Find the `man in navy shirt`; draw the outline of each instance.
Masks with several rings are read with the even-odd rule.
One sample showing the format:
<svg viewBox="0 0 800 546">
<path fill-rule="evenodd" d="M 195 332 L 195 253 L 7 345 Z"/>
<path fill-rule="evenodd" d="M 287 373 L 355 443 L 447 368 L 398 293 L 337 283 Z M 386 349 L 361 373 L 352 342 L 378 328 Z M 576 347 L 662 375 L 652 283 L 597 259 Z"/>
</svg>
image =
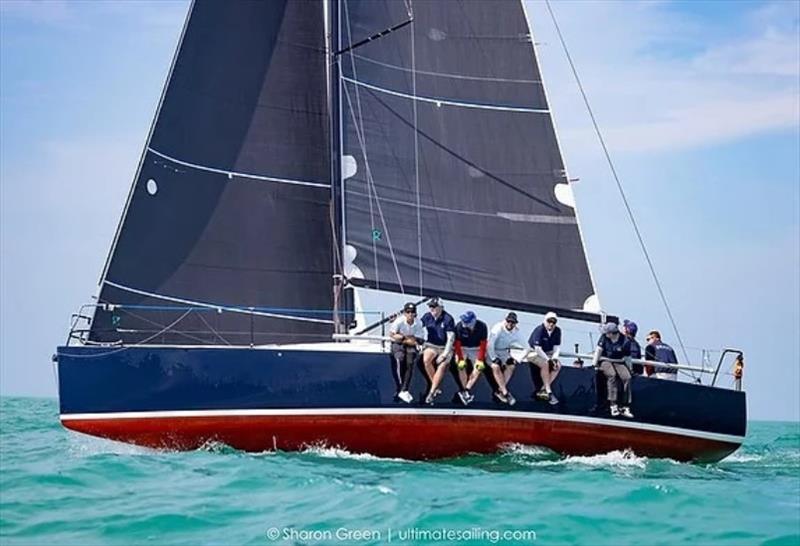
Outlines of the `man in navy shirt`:
<svg viewBox="0 0 800 546">
<path fill-rule="evenodd" d="M 429 312 L 422 316 L 421 321 L 427 332 L 427 340 L 423 347 L 423 361 L 431 386 L 425 400 L 426 404 L 432 405 L 435 398 L 442 392 L 439 388 L 451 360 L 455 337 L 455 322 L 452 316 L 444 310 L 442 303 L 438 298 L 433 298 L 428 302 Z"/>
<path fill-rule="evenodd" d="M 640 360 L 642 356 L 641 348 L 638 342 L 635 338 L 638 331 L 638 327 L 636 323 L 630 320 L 626 319 L 623 322 L 622 331 L 623 335 L 627 338 L 630 343 L 631 349 L 630 357 L 633 359 Z M 640 364 L 632 364 L 632 371 L 633 375 L 642 375 L 643 371 L 643 366 Z"/>
<path fill-rule="evenodd" d="M 460 322 L 456 325 L 454 349 L 457 361 L 457 365 L 459 372 L 459 379 L 463 388 L 458 394 L 463 404 L 468 405 L 474 399 L 471 390 L 485 368 L 485 361 L 487 352 L 488 330 L 487 324 L 478 319 L 473 311 L 468 311 L 460 316 Z M 473 367 L 469 377 L 467 377 L 467 368 L 469 364 Z"/>
<path fill-rule="evenodd" d="M 646 339 L 648 343 L 645 349 L 645 359 L 665 363 L 678 363 L 678 359 L 672 347 L 662 341 L 660 332 L 656 330 L 651 330 Z M 677 369 L 664 366 L 648 366 L 648 376 L 654 373 L 656 378 L 663 379 L 677 380 Z"/>
<path fill-rule="evenodd" d="M 535 394 L 537 398 L 548 401 L 552 405 L 558 404 L 558 400 L 551 391 L 551 385 L 556 378 L 561 368 L 559 360 L 561 340 L 561 329 L 557 325 L 557 315 L 553 312 L 548 312 L 545 316 L 543 323 L 535 328 L 529 338 L 529 346 L 533 349 L 529 353 L 528 360 L 539 368 L 543 385 L 541 389 Z"/>
<path fill-rule="evenodd" d="M 603 333 L 598 342 L 593 359 L 593 365 L 600 368 L 601 372 L 605 375 L 607 382 L 608 399 L 612 417 L 621 415 L 628 418 L 634 418 L 630 409 L 631 399 L 630 383 L 631 375 L 628 365 L 630 358 L 630 341 L 620 333 L 617 324 L 610 322 L 603 325 Z M 618 379 L 622 385 L 622 395 L 620 399 L 617 384 Z M 612 362 L 606 359 L 618 361 L 624 360 L 627 362 Z M 623 400 L 620 408 L 618 404 L 619 399 Z"/>
</svg>

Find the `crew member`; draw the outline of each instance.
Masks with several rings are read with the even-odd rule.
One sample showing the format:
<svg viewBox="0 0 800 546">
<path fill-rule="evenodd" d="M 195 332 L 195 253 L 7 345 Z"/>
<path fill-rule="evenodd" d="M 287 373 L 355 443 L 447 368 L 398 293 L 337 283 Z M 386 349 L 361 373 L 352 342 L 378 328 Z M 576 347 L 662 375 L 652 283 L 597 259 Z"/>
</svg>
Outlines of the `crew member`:
<svg viewBox="0 0 800 546">
<path fill-rule="evenodd" d="M 623 321 L 622 334 L 627 338 L 630 343 L 631 349 L 631 359 L 639 360 L 642 359 L 642 353 L 640 345 L 635 338 L 638 331 L 638 327 L 636 323 L 630 320 L 626 319 Z M 631 367 L 633 375 L 642 375 L 644 371 L 643 365 L 634 363 Z"/>
<path fill-rule="evenodd" d="M 430 388 L 425 400 L 426 404 L 432 405 L 434 400 L 441 392 L 439 387 L 452 357 L 455 334 L 455 322 L 452 316 L 444 310 L 442 302 L 437 298 L 433 298 L 428 302 L 429 312 L 422 316 L 421 321 L 427 332 L 427 340 L 423 347 L 423 361 L 430 384 Z"/>
<path fill-rule="evenodd" d="M 488 342 L 488 352 L 491 368 L 498 387 L 493 396 L 499 401 L 513 406 L 516 401 L 512 394 L 507 390 L 507 385 L 511 378 L 518 363 L 511 355 L 511 348 L 527 349 L 526 344 L 522 338 L 518 326 L 518 319 L 516 313 L 510 311 L 504 320 L 495 324 L 491 329 Z"/>
<path fill-rule="evenodd" d="M 403 314 L 397 317 L 390 326 L 389 335 L 392 340 L 391 347 L 395 365 L 394 369 L 398 387 L 396 398 L 406 403 L 412 403 L 413 397 L 408 389 L 416 360 L 419 354 L 419 348 L 425 340 L 425 329 L 422 324 L 417 318 L 417 309 L 415 303 L 407 302 L 403 308 Z"/>
<path fill-rule="evenodd" d="M 528 360 L 539 368 L 543 385 L 541 389 L 535 394 L 537 398 L 547 401 L 552 405 L 558 404 L 558 400 L 552 392 L 551 387 L 561 368 L 559 360 L 561 340 L 561 329 L 557 325 L 557 315 L 553 312 L 548 312 L 545 316 L 543 323 L 537 326 L 530 335 L 528 342 L 532 349 L 529 353 Z"/>
<path fill-rule="evenodd" d="M 653 330 L 648 333 L 646 340 L 648 344 L 645 348 L 645 359 L 665 363 L 672 363 L 677 364 L 678 360 L 673 348 L 661 340 L 661 334 L 658 330 Z M 677 368 L 662 366 L 647 366 L 648 376 L 654 375 L 655 377 L 660 379 L 677 380 Z"/>
<path fill-rule="evenodd" d="M 465 406 L 473 401 L 474 397 L 471 390 L 485 369 L 485 364 L 488 336 L 488 329 L 486 324 L 478 319 L 473 311 L 468 311 L 460 316 L 460 320 L 456 327 L 454 349 L 456 357 L 460 381 L 464 388 L 459 393 L 459 397 Z M 471 371 L 468 376 L 469 367 Z"/>
<path fill-rule="evenodd" d="M 630 358 L 630 343 L 627 338 L 620 333 L 617 324 L 608 321 L 603 327 L 603 333 L 598 342 L 593 359 L 593 365 L 600 368 L 607 381 L 608 400 L 610 404 L 610 411 L 612 416 L 623 416 L 629 418 L 634 417 L 629 407 L 632 401 L 630 387 L 631 375 L 628 365 Z M 618 392 L 617 383 L 618 379 L 622 385 L 621 409 L 618 405 Z M 627 362 L 612 362 L 604 359 L 623 360 Z"/>
</svg>

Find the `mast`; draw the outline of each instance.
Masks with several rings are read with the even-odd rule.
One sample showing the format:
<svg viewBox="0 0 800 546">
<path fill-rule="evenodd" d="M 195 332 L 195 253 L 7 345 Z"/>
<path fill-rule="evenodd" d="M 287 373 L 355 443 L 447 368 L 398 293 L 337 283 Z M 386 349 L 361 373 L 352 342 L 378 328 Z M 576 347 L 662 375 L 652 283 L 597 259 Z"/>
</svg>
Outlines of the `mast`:
<svg viewBox="0 0 800 546">
<path fill-rule="evenodd" d="M 344 215 L 344 203 L 343 180 L 341 161 L 341 84 L 339 60 L 337 53 L 341 48 L 340 23 L 341 5 L 340 0 L 325 0 L 326 50 L 328 85 L 331 182 L 331 215 L 333 251 L 333 273 L 332 280 L 334 333 L 346 333 L 348 320 L 341 315 L 347 312 L 344 291 L 345 284 L 344 267 L 345 232 L 343 227 Z"/>
</svg>

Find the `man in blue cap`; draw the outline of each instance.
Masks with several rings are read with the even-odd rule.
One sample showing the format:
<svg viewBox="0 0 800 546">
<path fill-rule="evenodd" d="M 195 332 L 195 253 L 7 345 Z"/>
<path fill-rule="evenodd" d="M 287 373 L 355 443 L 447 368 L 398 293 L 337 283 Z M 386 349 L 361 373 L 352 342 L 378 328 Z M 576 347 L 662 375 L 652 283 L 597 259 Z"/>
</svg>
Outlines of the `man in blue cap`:
<svg viewBox="0 0 800 546">
<path fill-rule="evenodd" d="M 609 322 L 604 325 L 593 358 L 593 366 L 600 369 L 607 381 L 607 396 L 610 406 L 610 412 L 613 417 L 622 416 L 628 418 L 634 418 L 630 406 L 632 401 L 630 387 L 631 375 L 628 366 L 630 358 L 630 344 L 627 338 L 621 334 L 617 324 L 613 322 Z M 621 382 L 622 390 L 621 397 L 619 395 L 617 381 Z"/>
<path fill-rule="evenodd" d="M 456 357 L 460 383 L 463 389 L 457 394 L 464 405 L 468 405 L 475 398 L 470 391 L 479 378 L 485 368 L 485 362 L 487 349 L 488 329 L 486 323 L 477 319 L 476 314 L 470 310 L 460 316 L 460 321 L 456 326 L 454 350 Z M 472 368 L 468 378 L 468 367 Z"/>
<path fill-rule="evenodd" d="M 638 360 L 642 358 L 642 353 L 641 348 L 638 342 L 635 338 L 638 331 L 638 327 L 636 323 L 628 319 L 625 319 L 621 330 L 623 334 L 628 340 L 630 344 L 630 358 Z M 644 371 L 642 364 L 632 364 L 632 373 L 635 375 L 642 375 Z"/>
</svg>

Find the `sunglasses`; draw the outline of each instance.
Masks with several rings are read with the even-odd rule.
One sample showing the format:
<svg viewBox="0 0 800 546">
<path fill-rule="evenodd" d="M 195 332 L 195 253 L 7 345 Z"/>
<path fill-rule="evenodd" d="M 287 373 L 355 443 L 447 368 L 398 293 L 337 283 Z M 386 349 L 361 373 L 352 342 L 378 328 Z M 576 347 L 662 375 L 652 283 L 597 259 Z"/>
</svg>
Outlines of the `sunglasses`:
<svg viewBox="0 0 800 546">
<path fill-rule="evenodd" d="M 415 315 L 418 313 L 415 311 L 408 310 L 404 312 L 407 314 Z"/>
<path fill-rule="evenodd" d="M 557 320 L 555 319 L 549 319 L 546 321 L 550 324 L 556 324 L 557 322 Z"/>
</svg>

